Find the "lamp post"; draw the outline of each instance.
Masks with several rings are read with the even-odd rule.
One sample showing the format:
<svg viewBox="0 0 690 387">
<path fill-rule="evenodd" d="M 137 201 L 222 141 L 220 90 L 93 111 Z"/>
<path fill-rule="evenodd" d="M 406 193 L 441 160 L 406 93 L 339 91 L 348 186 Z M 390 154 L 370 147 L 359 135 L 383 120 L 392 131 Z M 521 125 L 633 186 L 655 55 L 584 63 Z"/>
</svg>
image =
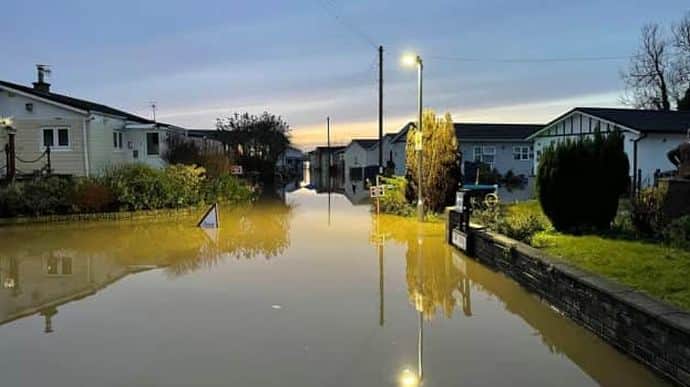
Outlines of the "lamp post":
<svg viewBox="0 0 690 387">
<path fill-rule="evenodd" d="M 415 66 L 416 64 L 418 75 L 418 137 L 415 142 L 415 148 L 417 155 L 417 178 L 418 187 L 417 191 L 418 195 L 417 207 L 418 221 L 424 221 L 424 215 L 422 169 L 423 155 L 422 157 L 423 141 L 422 106 L 423 106 L 422 98 L 423 94 L 423 61 L 419 55 L 405 55 L 403 58 L 403 64 L 407 66 Z"/>
</svg>

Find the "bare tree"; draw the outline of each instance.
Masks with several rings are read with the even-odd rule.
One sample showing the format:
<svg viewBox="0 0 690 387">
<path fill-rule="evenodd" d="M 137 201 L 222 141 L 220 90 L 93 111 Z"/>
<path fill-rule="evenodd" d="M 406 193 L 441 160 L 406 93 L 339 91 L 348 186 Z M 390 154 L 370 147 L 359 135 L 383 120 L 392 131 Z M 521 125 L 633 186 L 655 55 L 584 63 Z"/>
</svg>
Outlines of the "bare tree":
<svg viewBox="0 0 690 387">
<path fill-rule="evenodd" d="M 676 97 L 678 110 L 690 110 L 690 12 L 688 12 L 679 23 L 674 25 L 672 29 L 673 33 L 673 43 L 676 53 L 673 63 L 673 70 L 674 82 L 679 90 L 679 92 Z"/>
<path fill-rule="evenodd" d="M 669 43 L 662 34 L 657 24 L 648 24 L 642 28 L 641 46 L 632 58 L 627 72 L 622 74 L 629 95 L 624 98 L 624 102 L 639 108 L 662 110 L 671 110 L 670 97 L 672 92 L 671 83 L 672 79 L 671 56 L 668 47 Z"/>
</svg>

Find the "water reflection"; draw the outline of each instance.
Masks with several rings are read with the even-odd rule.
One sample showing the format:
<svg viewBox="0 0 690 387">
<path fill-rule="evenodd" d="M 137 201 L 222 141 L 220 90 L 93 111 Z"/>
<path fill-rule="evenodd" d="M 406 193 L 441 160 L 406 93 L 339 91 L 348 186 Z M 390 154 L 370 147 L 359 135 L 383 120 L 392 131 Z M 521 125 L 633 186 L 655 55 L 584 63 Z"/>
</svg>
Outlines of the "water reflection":
<svg viewBox="0 0 690 387">
<path fill-rule="evenodd" d="M 0 325 L 37 313 L 45 318 L 45 333 L 54 332 L 53 321 L 59 306 L 91 295 L 130 274 L 157 268 L 163 269 L 172 277 L 181 276 L 200 269 L 212 267 L 226 259 L 251 259 L 257 257 L 268 259 L 281 255 L 290 245 L 289 231 L 292 206 L 276 201 L 265 201 L 257 206 L 247 206 L 221 212 L 221 228 L 217 230 L 204 230 L 193 227 L 197 218 L 193 215 L 162 223 L 142 222 L 94 223 L 81 226 L 68 226 L 64 225 L 23 227 L 3 231 L 3 244 L 0 250 Z"/>
<path fill-rule="evenodd" d="M 463 312 L 465 316 L 472 316 L 471 297 L 471 283 L 466 271 L 465 261 L 454 255 L 452 250 L 447 247 L 443 240 L 443 224 L 420 224 L 408 219 L 390 216 L 380 216 L 375 227 L 379 228 L 380 238 L 392 240 L 403 244 L 406 248 L 405 258 L 406 262 L 406 278 L 410 303 L 429 320 L 433 319 L 438 313 L 442 313 L 446 318 L 451 318 L 459 305 Z"/>
</svg>

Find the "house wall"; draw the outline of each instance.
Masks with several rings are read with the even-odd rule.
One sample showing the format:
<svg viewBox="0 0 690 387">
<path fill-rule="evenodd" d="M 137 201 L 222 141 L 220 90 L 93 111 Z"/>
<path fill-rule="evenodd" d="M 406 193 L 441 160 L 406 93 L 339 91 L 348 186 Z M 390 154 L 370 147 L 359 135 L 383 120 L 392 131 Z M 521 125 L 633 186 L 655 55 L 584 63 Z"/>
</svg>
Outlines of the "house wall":
<svg viewBox="0 0 690 387">
<path fill-rule="evenodd" d="M 474 147 L 494 147 L 495 153 L 493 166 L 499 173 L 504 174 L 511 170 L 516 175 L 532 176 L 533 168 L 533 158 L 525 160 L 515 160 L 514 153 L 514 147 L 533 147 L 532 141 L 502 141 L 502 142 L 486 140 L 487 141 L 476 141 L 459 139 L 460 145 L 459 147 L 463 157 L 463 161 L 474 161 Z"/>
<path fill-rule="evenodd" d="M 96 174 L 102 174 L 108 167 L 126 162 L 126 133 L 124 130 L 125 120 L 96 114 L 94 114 L 93 118 L 89 123 L 88 132 L 89 156 L 90 172 Z M 113 145 L 113 133 L 116 131 L 123 131 L 123 150 L 116 149 Z"/>
<path fill-rule="evenodd" d="M 406 141 L 399 141 L 401 142 L 392 143 L 390 146 L 390 151 L 392 151 L 393 159 L 395 166 L 394 174 L 398 176 L 404 176 L 406 173 Z M 390 153 L 387 155 L 390 156 Z"/>
<path fill-rule="evenodd" d="M 69 132 L 70 145 L 68 149 L 53 150 L 51 156 L 52 167 L 55 172 L 80 176 L 85 175 L 82 131 L 86 115 L 6 91 L 0 89 L 0 116 L 13 118 L 16 134 L 15 138 L 16 154 L 21 160 L 29 161 L 38 158 L 44 151 L 41 146 L 42 138 L 42 129 L 50 127 L 68 128 Z M 18 171 L 27 173 L 42 168 L 45 164 L 47 158 L 43 157 L 39 162 L 29 163 L 17 161 L 16 166 Z M 8 140 L 8 135 L 6 131 L 0 129 L 0 148 L 2 155 L 0 159 L 0 165 L 5 165 L 4 147 Z M 33 111 L 26 111 L 26 103 L 33 103 Z M 0 174 L 5 174 L 4 167 Z"/>
<path fill-rule="evenodd" d="M 125 149 L 124 158 L 126 162 L 140 162 L 156 168 L 163 168 L 166 164 L 161 156 L 167 151 L 167 142 L 168 132 L 163 130 L 128 129 L 125 134 L 124 145 Z M 146 133 L 150 132 L 159 132 L 159 149 L 160 151 L 158 155 L 147 155 L 146 140 Z"/>
<path fill-rule="evenodd" d="M 588 137 L 592 138 L 597 127 L 604 133 L 612 131 L 618 126 L 603 120 L 582 114 L 577 111 L 555 123 L 547 128 L 547 132 L 534 139 L 535 153 L 533 168 L 535 175 L 541 154 L 550 145 L 569 140 L 573 141 Z M 653 183 L 654 172 L 658 169 L 662 171 L 673 170 L 673 165 L 667 160 L 666 153 L 685 140 L 685 134 L 650 134 L 638 142 L 638 167 L 642 172 L 642 185 L 647 186 Z M 634 149 L 634 142 L 640 135 L 636 132 L 632 132 L 623 128 L 618 128 L 622 131 L 624 138 L 624 149 L 630 164 L 630 176 L 633 177 Z"/>
</svg>

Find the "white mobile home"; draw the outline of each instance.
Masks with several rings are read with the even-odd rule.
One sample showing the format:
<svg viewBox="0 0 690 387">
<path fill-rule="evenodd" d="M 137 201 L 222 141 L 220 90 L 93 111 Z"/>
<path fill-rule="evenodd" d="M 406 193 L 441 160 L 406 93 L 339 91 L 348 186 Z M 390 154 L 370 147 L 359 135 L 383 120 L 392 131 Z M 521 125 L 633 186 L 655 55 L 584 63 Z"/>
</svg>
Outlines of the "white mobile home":
<svg viewBox="0 0 690 387">
<path fill-rule="evenodd" d="M 161 155 L 165 152 L 167 136 L 172 133 L 184 133 L 184 129 L 156 122 L 100 104 L 55 93 L 50 90 L 50 84 L 43 81 L 43 74 L 39 71 L 39 80 L 30 87 L 0 80 L 0 116 L 12 117 L 15 146 L 17 171 L 28 173 L 41 167 L 40 162 L 28 162 L 40 157 L 46 149 L 50 148 L 53 173 L 81 176 L 101 173 L 108 166 L 129 162 L 141 162 L 158 168 L 164 165 Z M 4 151 L 10 135 L 8 130 L 0 129 L 0 150 Z M 4 164 L 5 156 L 0 158 Z"/>
<path fill-rule="evenodd" d="M 630 164 L 631 181 L 636 184 L 635 171 L 639 171 L 641 176 L 640 186 L 652 184 L 655 171 L 665 171 L 674 169 L 673 165 L 669 162 L 666 155 L 668 151 L 674 148 L 685 140 L 686 131 L 690 128 L 690 112 L 645 110 L 612 108 L 597 108 L 579 107 L 571 110 L 555 119 L 533 134 L 528 138 L 534 141 L 535 155 L 533 167 L 535 174 L 540 157 L 545 148 L 561 141 L 574 140 L 585 137 L 592 137 L 597 130 L 605 134 L 617 129 L 621 131 L 624 137 L 624 150 L 628 157 Z"/>
</svg>

